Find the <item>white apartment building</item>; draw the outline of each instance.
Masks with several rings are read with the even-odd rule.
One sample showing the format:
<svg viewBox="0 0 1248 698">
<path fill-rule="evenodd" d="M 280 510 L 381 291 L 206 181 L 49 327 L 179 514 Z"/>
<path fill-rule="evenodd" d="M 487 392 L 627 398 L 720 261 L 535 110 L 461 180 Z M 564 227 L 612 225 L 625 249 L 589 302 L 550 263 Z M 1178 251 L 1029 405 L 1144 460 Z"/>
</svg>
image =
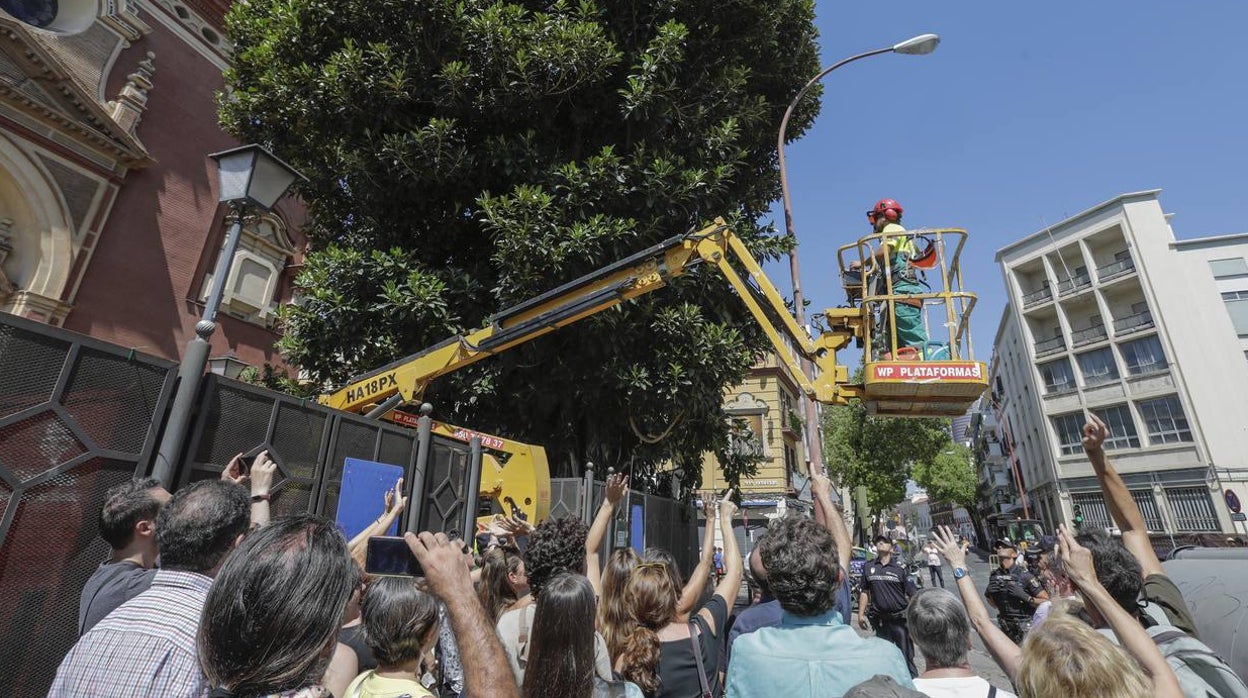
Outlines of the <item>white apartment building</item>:
<svg viewBox="0 0 1248 698">
<path fill-rule="evenodd" d="M 1154 190 L 1121 195 L 998 250 L 996 258 L 1003 271 L 1008 300 L 994 343 L 993 392 L 1005 451 L 1027 493 L 1030 513 L 1050 527 L 1071 520 L 1073 505 L 1080 505 L 1087 527 L 1111 526 L 1100 489 L 1081 450 L 1081 429 L 1089 409 L 1111 428 L 1105 449 L 1135 497 L 1151 531 L 1181 533 L 1248 531 L 1232 518 L 1223 489 L 1241 490 L 1248 479 L 1248 262 L 1248 234 L 1177 241 Z"/>
</svg>

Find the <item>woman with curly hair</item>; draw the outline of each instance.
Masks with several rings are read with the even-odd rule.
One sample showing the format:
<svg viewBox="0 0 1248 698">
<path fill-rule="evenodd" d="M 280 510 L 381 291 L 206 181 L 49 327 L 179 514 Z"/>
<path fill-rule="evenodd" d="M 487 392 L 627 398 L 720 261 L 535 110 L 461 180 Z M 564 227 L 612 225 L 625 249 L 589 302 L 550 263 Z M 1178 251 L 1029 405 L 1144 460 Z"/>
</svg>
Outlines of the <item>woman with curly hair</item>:
<svg viewBox="0 0 1248 698">
<path fill-rule="evenodd" d="M 532 602 L 523 556 L 517 548 L 505 544 L 492 548 L 484 554 L 478 586 L 478 595 L 492 623 L 496 624 L 503 613 L 528 605 Z"/>
<path fill-rule="evenodd" d="M 663 562 L 643 562 L 634 569 L 625 588 L 625 603 L 631 612 L 633 623 L 615 666 L 623 678 L 638 685 L 647 698 L 699 698 L 707 694 L 718 695 L 719 650 L 726 627 L 726 622 L 741 583 L 743 564 L 732 527 L 736 506 L 726 498 L 719 505 L 720 525 L 725 547 L 726 574 L 717 586 L 711 599 L 685 623 L 678 613 L 679 589 Z"/>
</svg>

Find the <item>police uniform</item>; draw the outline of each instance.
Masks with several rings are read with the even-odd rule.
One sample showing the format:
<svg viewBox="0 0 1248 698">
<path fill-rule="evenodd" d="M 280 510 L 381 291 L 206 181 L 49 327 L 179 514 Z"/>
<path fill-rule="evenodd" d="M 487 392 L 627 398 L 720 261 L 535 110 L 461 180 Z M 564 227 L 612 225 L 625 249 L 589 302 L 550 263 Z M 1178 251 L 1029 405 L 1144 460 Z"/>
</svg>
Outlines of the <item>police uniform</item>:
<svg viewBox="0 0 1248 698">
<path fill-rule="evenodd" d="M 998 624 L 1002 631 L 1017 644 L 1021 644 L 1026 633 L 1029 629 L 1034 610 L 1031 600 L 1046 590 L 1039 578 L 1023 569 L 1016 563 L 1008 571 L 999 567 L 990 574 L 986 595 L 995 602 L 998 613 Z"/>
<path fill-rule="evenodd" d="M 914 660 L 914 647 L 909 637 L 905 614 L 909 599 L 916 591 L 903 566 L 899 564 L 894 555 L 886 565 L 876 560 L 864 564 L 860 589 L 869 595 L 869 603 L 866 614 L 877 636 L 887 640 L 898 646 L 902 651 L 912 676 L 918 675 Z"/>
</svg>

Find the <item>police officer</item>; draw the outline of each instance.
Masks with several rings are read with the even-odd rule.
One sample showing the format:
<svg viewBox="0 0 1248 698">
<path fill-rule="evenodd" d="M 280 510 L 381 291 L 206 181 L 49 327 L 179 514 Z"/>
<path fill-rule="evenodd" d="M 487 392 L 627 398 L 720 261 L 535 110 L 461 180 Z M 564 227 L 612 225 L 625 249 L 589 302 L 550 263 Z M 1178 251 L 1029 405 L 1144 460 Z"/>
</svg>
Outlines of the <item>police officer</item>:
<svg viewBox="0 0 1248 698">
<path fill-rule="evenodd" d="M 914 647 L 909 637 L 905 614 L 909 599 L 916 591 L 903 566 L 893 559 L 893 545 L 889 538 L 881 535 L 873 539 L 877 558 L 864 564 L 861 582 L 857 620 L 861 629 L 873 628 L 877 636 L 890 641 L 901 649 L 912 676 L 919 676 L 914 661 Z"/>
<path fill-rule="evenodd" d="M 987 602 L 998 610 L 998 624 L 1002 631 L 1017 644 L 1021 644 L 1030 624 L 1035 608 L 1050 597 L 1039 578 L 1021 568 L 1017 563 L 1018 551 L 1015 545 L 1006 538 L 996 541 L 995 547 L 999 560 L 999 567 L 991 572 L 986 592 Z"/>
</svg>

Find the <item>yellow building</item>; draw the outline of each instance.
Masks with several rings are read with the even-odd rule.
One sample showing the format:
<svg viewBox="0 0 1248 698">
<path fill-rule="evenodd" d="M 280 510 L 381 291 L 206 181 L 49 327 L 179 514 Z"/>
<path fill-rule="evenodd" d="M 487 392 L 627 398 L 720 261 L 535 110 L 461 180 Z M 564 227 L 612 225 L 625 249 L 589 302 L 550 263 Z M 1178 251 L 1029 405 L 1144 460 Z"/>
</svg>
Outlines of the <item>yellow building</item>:
<svg viewBox="0 0 1248 698">
<path fill-rule="evenodd" d="M 731 416 L 745 421 L 753 433 L 764 458 L 755 475 L 741 480 L 742 500 L 749 509 L 748 516 L 763 515 L 774 510 L 777 503 L 789 497 L 795 497 L 806 477 L 806 458 L 803 440 L 804 421 L 802 417 L 797 383 L 774 353 L 769 352 L 760 359 L 743 383 L 729 390 L 725 396 L 725 410 Z M 709 452 L 703 459 L 702 488 L 722 492 L 726 485 L 718 460 Z"/>
</svg>

